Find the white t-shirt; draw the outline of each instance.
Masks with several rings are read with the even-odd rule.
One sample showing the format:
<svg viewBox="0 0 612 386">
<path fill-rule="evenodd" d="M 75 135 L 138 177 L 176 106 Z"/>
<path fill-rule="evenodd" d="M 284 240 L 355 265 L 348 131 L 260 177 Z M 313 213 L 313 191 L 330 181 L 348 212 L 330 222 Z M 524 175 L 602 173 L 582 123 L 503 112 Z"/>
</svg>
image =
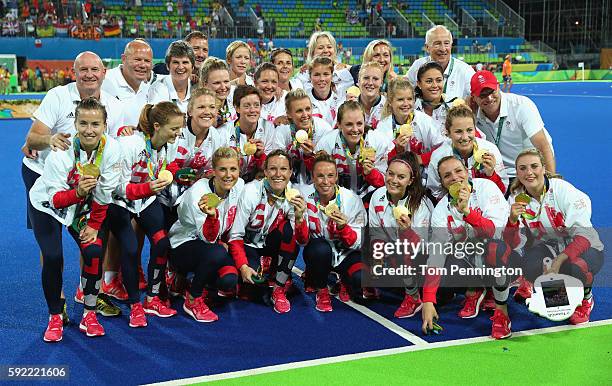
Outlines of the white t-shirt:
<svg viewBox="0 0 612 386">
<path fill-rule="evenodd" d="M 133 90 L 126 81 L 121 71 L 122 65 L 118 67 L 108 70 L 102 85 L 102 90 L 119 100 L 124 107 L 124 125 L 137 126 L 142 108 L 147 102 L 147 97 L 150 87 L 154 80 L 154 75 L 152 73 L 151 82 L 141 82 L 137 90 Z"/>
<path fill-rule="evenodd" d="M 150 88 L 147 97 L 148 103 L 155 104 L 164 101 L 169 101 L 175 103 L 183 113 L 187 113 L 187 107 L 189 102 L 191 90 L 191 83 L 189 80 L 185 98 L 180 101 L 175 88 L 171 76 L 166 76 L 160 81 L 155 82 Z"/>
<path fill-rule="evenodd" d="M 475 73 L 474 69 L 468 64 L 452 56 L 444 72 L 445 84 L 444 92 L 447 100 L 457 97 L 464 98 L 471 94 L 471 88 L 470 84 L 471 78 Z M 417 77 L 417 73 L 420 67 L 432 60 L 430 56 L 426 56 L 415 61 L 408 70 L 407 77 L 412 84 L 416 87 Z"/>
<path fill-rule="evenodd" d="M 496 144 L 500 151 L 508 174 L 511 178 L 516 176 L 515 161 L 518 154 L 524 149 L 534 147 L 530 139 L 543 129 L 546 137 L 549 142 L 552 150 L 552 139 L 544 126 L 544 123 L 534 102 L 527 97 L 510 93 L 504 93 L 500 91 L 501 102 L 500 113 L 495 122 L 491 122 L 480 109 L 476 118 L 476 125 L 487 137 L 492 142 Z M 501 129 L 501 134 L 497 140 Z"/>
<path fill-rule="evenodd" d="M 64 86 L 58 86 L 50 90 L 45 96 L 40 105 L 34 113 L 33 117 L 51 129 L 49 134 L 53 135 L 57 133 L 66 133 L 73 137 L 76 133 L 75 124 L 75 108 L 81 100 L 75 81 Z M 115 137 L 119 128 L 123 125 L 123 108 L 121 102 L 109 94 L 104 91 L 100 91 L 100 102 L 105 106 L 107 113 L 107 132 L 110 136 Z M 51 150 L 52 149 L 48 148 L 38 152 L 38 157 L 34 160 L 24 157 L 23 162 L 28 168 L 39 174 L 42 174 L 45 160 Z"/>
</svg>

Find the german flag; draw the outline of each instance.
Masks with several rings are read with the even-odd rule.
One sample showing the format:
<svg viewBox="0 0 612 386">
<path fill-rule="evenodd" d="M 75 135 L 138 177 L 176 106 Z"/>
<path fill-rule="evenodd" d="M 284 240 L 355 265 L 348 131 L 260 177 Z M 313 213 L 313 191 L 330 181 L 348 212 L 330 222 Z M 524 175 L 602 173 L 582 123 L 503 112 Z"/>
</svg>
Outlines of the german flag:
<svg viewBox="0 0 612 386">
<path fill-rule="evenodd" d="M 121 30 L 118 25 L 112 25 L 108 26 L 104 26 L 104 36 L 107 37 L 119 36 L 121 34 Z"/>
</svg>

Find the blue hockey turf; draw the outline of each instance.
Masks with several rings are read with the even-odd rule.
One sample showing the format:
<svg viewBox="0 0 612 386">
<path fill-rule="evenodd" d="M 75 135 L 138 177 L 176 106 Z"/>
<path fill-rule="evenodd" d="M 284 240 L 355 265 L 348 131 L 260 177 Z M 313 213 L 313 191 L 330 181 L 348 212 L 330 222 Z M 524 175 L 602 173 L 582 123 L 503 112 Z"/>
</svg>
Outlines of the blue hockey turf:
<svg viewBox="0 0 612 386">
<path fill-rule="evenodd" d="M 21 161 L 20 149 L 30 122 L 25 120 L 0 121 L 4 141 L 0 161 L 5 166 L 0 172 L 0 179 L 5 187 L 0 210 L 0 226 L 2 230 L 0 284 L 1 299 L 0 316 L 0 365 L 69 365 L 71 384 L 136 384 L 222 373 L 271 365 L 411 345 L 408 341 L 348 306 L 334 300 L 334 312 L 325 314 L 314 311 L 314 296 L 300 292 L 292 298 L 292 311 L 284 316 L 263 305 L 236 300 L 215 308 L 221 320 L 211 324 L 196 323 L 182 311 L 182 302 L 175 302 L 179 316 L 168 319 L 149 317 L 149 327 L 142 329 L 128 328 L 127 307 L 122 306 L 124 315 L 117 318 L 99 318 L 108 333 L 104 338 L 88 339 L 77 330 L 83 307 L 72 300 L 78 281 L 78 253 L 73 241 L 66 234 L 64 286 L 68 300 L 68 310 L 73 323 L 64 331 L 64 340 L 57 344 L 44 344 L 42 334 L 48 318 L 40 281 L 40 268 L 38 247 L 31 232 L 25 229 L 25 195 L 20 173 Z M 612 208 L 609 199 L 612 173 L 607 155 L 612 147 L 612 83 L 586 82 L 582 83 L 547 83 L 514 86 L 513 92 L 529 95 L 537 104 L 552 137 L 557 159 L 557 169 L 566 179 L 591 196 L 593 210 L 593 223 L 599 227 L 612 227 Z M 458 300 L 439 310 L 445 331 L 439 336 L 423 337 L 418 333 L 420 317 L 398 320 L 392 317 L 400 299 L 387 298 L 368 307 L 372 310 L 429 342 L 489 335 L 490 331 L 489 313 L 482 313 L 474 320 L 462 320 L 455 316 L 460 307 Z M 596 279 L 594 320 L 612 319 L 611 267 L 607 263 Z M 509 301 L 514 331 L 559 325 L 530 314 L 524 306 Z M 602 229 L 600 235 L 607 246 L 612 242 L 611 232 Z"/>
</svg>

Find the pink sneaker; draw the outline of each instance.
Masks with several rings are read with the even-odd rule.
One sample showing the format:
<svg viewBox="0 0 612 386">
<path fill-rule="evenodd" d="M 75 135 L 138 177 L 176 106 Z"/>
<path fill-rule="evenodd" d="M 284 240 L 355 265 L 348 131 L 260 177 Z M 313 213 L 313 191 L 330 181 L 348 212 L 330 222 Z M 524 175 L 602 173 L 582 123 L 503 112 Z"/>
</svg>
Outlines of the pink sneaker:
<svg viewBox="0 0 612 386">
<path fill-rule="evenodd" d="M 102 282 L 102 287 L 101 292 L 106 294 L 109 296 L 121 301 L 124 301 L 128 299 L 128 295 L 119 277 L 116 275 L 108 285 L 103 279 Z"/>
<path fill-rule="evenodd" d="M 318 311 L 323 312 L 329 312 L 333 311 L 330 294 L 328 289 L 327 288 L 323 288 L 323 289 L 318 290 L 316 296 L 316 305 L 315 307 Z"/>
<path fill-rule="evenodd" d="M 458 314 L 460 318 L 475 318 L 478 314 L 480 307 L 480 305 L 484 298 L 487 290 L 481 289 L 477 289 L 471 296 L 466 294 L 463 307 Z"/>
<path fill-rule="evenodd" d="M 575 311 L 569 319 L 570 323 L 574 325 L 578 325 L 588 323 L 590 318 L 590 314 L 594 306 L 594 299 L 592 296 L 590 300 L 583 299 L 581 305 L 577 307 Z"/>
<path fill-rule="evenodd" d="M 273 290 L 271 299 L 274 305 L 274 310 L 278 313 L 286 313 L 290 311 L 290 303 L 286 297 L 285 288 L 284 286 L 276 286 Z"/>
<path fill-rule="evenodd" d="M 160 297 L 156 296 L 149 301 L 145 300 L 143 306 L 145 313 L 150 314 L 156 315 L 156 316 L 164 318 L 173 316 L 177 314 L 177 311 L 169 307 L 163 302 L 158 298 Z"/>
<path fill-rule="evenodd" d="M 84 333 L 89 337 L 96 337 L 105 335 L 105 331 L 101 324 L 97 321 L 96 312 L 92 311 L 86 313 L 83 317 L 80 323 L 79 327 L 80 331 Z"/>
<path fill-rule="evenodd" d="M 188 296 L 184 303 L 183 308 L 186 313 L 192 317 L 198 322 L 205 322 L 203 323 L 213 322 L 218 320 L 218 316 L 212 311 L 209 308 L 206 304 L 203 296 L 198 297 L 194 298 L 190 301 Z"/>
<path fill-rule="evenodd" d="M 45 331 L 43 338 L 44 342 L 58 342 L 62 340 L 63 332 L 63 322 L 61 313 L 54 315 L 50 315 L 48 325 Z"/>
<path fill-rule="evenodd" d="M 492 324 L 492 331 L 491 336 L 495 339 L 504 339 L 509 337 L 512 335 L 511 328 L 511 323 L 509 317 L 500 310 L 496 308 L 493 315 L 490 319 L 493 323 Z"/>
<path fill-rule="evenodd" d="M 419 295 L 416 299 L 411 295 L 406 294 L 400 306 L 394 314 L 395 317 L 400 318 L 406 318 L 414 316 L 421 309 L 423 305 Z"/>
<path fill-rule="evenodd" d="M 144 311 L 142 303 L 138 302 L 131 305 L 131 309 L 129 319 L 129 326 L 134 328 L 143 327 L 147 327 L 147 322 L 146 315 Z"/>
</svg>

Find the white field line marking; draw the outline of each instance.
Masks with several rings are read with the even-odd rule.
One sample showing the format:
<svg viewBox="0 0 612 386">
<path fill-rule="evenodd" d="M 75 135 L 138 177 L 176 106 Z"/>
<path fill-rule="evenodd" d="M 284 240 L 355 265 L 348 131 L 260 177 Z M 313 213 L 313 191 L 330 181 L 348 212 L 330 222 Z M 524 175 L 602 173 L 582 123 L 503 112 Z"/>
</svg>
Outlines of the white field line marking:
<svg viewBox="0 0 612 386">
<path fill-rule="evenodd" d="M 269 366 L 245 370 L 224 373 L 190 378 L 181 379 L 151 384 L 152 385 L 185 385 L 200 382 L 207 382 L 275 372 L 335 363 L 345 362 L 359 359 L 370 358 L 416 351 L 486 342 L 494 342 L 489 336 L 478 337 L 461 339 L 432 343 L 425 345 L 416 345 L 344 355 L 337 356 Z M 571 325 L 565 325 L 521 331 L 513 333 L 513 337 L 530 336 L 556 332 L 610 325 L 612 324 L 612 319 L 595 321 L 582 325 L 577 326 Z"/>
<path fill-rule="evenodd" d="M 384 327 L 406 340 L 415 345 L 428 345 L 429 343 L 393 322 L 385 318 L 364 306 L 358 304 L 352 301 L 344 303 L 371 319 L 380 324 Z M 304 272 L 296 267 L 291 270 L 299 276 Z M 338 296 L 335 297 L 339 300 Z"/>
</svg>

